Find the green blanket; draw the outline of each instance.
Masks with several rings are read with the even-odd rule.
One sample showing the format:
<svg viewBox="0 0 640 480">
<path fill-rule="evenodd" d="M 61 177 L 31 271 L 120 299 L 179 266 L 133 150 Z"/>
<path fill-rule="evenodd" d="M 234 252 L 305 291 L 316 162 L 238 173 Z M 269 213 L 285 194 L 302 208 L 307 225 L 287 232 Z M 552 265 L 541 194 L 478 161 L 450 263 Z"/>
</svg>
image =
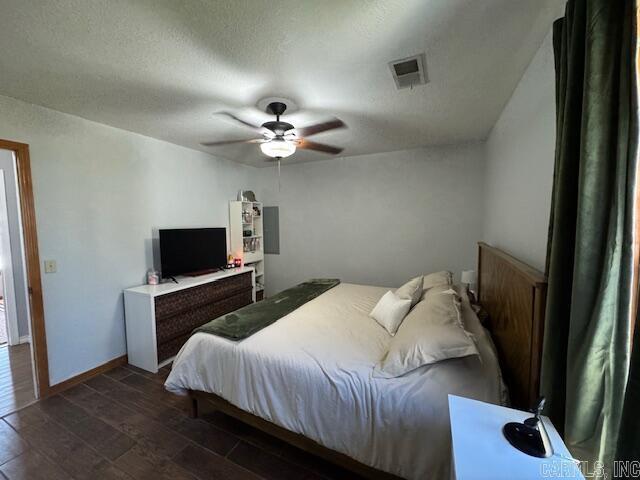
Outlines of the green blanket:
<svg viewBox="0 0 640 480">
<path fill-rule="evenodd" d="M 194 332 L 203 332 L 228 338 L 232 340 L 243 340 L 280 319 L 306 303 L 339 284 L 341 280 L 335 279 L 312 279 L 283 291 L 262 301 L 248 305 L 228 314 L 219 317 L 198 328 Z"/>
</svg>

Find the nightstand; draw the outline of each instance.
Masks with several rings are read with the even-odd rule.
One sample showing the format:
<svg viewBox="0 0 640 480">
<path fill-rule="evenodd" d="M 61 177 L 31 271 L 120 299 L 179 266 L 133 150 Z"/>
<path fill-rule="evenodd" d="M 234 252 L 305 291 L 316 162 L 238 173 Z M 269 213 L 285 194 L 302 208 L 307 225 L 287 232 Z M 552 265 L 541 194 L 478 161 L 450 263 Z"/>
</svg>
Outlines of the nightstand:
<svg viewBox="0 0 640 480">
<path fill-rule="evenodd" d="M 549 458 L 536 458 L 523 453 L 511 446 L 502 433 L 502 426 L 509 422 L 520 422 L 532 416 L 530 412 L 525 412 L 452 395 L 449 395 L 449 411 L 451 427 L 452 451 L 452 478 L 459 480 L 500 480 L 558 478 L 584 479 L 579 467 L 570 460 L 571 456 L 560 436 L 547 417 L 542 417 L 555 453 Z"/>
</svg>

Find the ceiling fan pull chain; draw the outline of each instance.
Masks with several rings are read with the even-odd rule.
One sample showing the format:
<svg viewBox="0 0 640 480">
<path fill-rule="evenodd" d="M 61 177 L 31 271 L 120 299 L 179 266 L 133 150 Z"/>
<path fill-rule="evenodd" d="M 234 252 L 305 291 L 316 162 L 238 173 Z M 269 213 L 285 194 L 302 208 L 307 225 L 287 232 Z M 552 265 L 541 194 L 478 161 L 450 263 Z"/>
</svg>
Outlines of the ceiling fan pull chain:
<svg viewBox="0 0 640 480">
<path fill-rule="evenodd" d="M 281 159 L 279 158 L 277 159 L 278 171 L 278 181 L 279 193 L 281 190 Z"/>
</svg>

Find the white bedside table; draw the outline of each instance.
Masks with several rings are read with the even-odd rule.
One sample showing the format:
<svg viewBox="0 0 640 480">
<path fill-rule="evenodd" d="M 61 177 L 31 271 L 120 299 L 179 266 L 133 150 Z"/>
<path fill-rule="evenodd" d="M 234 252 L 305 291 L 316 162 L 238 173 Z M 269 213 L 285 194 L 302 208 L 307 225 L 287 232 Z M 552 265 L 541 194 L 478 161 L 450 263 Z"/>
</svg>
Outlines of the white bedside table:
<svg viewBox="0 0 640 480">
<path fill-rule="evenodd" d="M 509 422 L 521 422 L 533 414 L 449 394 L 449 408 L 452 443 L 452 477 L 457 480 L 486 480 L 569 479 L 585 479 L 577 465 L 569 460 L 571 456 L 558 433 L 547 417 L 542 417 L 555 455 L 545 459 L 533 457 L 521 452 L 509 444 L 502 432 L 503 425 Z"/>
</svg>

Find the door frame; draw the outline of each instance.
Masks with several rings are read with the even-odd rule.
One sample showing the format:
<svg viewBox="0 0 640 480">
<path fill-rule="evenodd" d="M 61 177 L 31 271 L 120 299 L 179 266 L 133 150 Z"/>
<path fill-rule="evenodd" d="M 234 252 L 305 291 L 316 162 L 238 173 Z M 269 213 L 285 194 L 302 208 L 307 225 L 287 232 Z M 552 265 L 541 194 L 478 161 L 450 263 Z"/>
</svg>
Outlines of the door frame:
<svg viewBox="0 0 640 480">
<path fill-rule="evenodd" d="M 29 152 L 29 148 L 27 144 L 0 139 L 0 149 L 13 150 L 15 157 L 23 231 L 24 251 L 25 258 L 31 319 L 31 344 L 37 390 L 36 397 L 43 398 L 49 395 L 50 391 L 48 357 L 46 339 L 45 323 L 40 266 L 33 189 Z"/>
</svg>

